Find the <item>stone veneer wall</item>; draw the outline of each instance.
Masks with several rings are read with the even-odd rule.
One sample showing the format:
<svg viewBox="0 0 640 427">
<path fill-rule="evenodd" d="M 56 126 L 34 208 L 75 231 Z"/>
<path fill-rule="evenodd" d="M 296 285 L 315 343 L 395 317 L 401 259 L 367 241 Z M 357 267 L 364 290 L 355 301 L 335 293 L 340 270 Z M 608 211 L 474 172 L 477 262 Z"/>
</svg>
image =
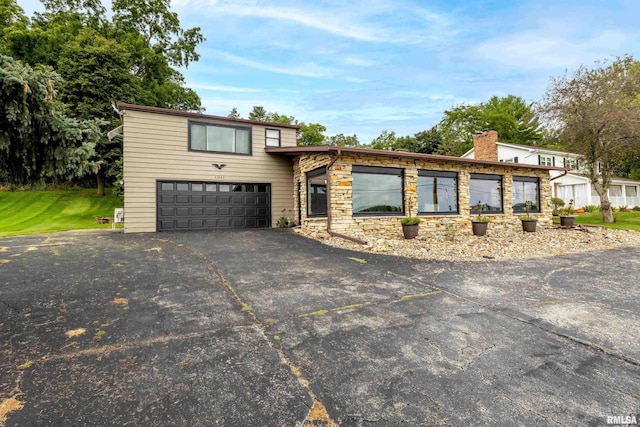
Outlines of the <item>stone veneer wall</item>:
<svg viewBox="0 0 640 427">
<path fill-rule="evenodd" d="M 469 224 L 475 213 L 470 213 L 469 188 L 470 173 L 498 174 L 503 176 L 504 214 L 488 215 L 492 222 L 491 227 L 519 226 L 519 215 L 514 215 L 511 204 L 513 176 L 527 176 L 539 178 L 541 204 L 541 212 L 530 215 L 539 219 L 541 224 L 551 224 L 552 208 L 550 203 L 551 193 L 550 178 L 548 170 L 538 170 L 522 167 L 489 166 L 441 161 L 430 161 L 416 159 L 347 153 L 341 155 L 330 169 L 331 195 L 330 207 L 332 214 L 331 231 L 357 236 L 368 232 L 401 230 L 400 219 L 405 216 L 418 216 L 422 219 L 421 230 L 432 231 L 443 229 L 450 224 Z M 404 191 L 405 213 L 395 216 L 352 216 L 352 165 L 404 168 Z M 458 171 L 459 214 L 451 215 L 416 215 L 418 169 L 431 170 Z M 306 217 L 306 172 L 325 166 L 331 161 L 331 156 L 325 153 L 298 156 L 294 162 L 294 180 L 296 187 L 300 183 L 300 203 L 298 203 L 298 191 L 295 195 L 296 218 L 300 219 L 303 229 L 310 231 L 327 230 L 327 218 Z"/>
</svg>

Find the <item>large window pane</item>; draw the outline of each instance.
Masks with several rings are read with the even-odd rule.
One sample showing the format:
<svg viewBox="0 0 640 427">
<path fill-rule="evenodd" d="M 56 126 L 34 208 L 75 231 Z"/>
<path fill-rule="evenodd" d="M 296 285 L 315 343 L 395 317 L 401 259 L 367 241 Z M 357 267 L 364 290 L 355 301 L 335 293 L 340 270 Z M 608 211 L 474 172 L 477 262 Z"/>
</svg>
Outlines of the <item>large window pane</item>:
<svg viewBox="0 0 640 427">
<path fill-rule="evenodd" d="M 525 213 L 525 205 L 526 201 L 530 201 L 532 205 L 530 211 L 533 212 L 540 212 L 539 195 L 539 189 L 538 178 L 530 177 L 513 177 L 513 195 L 512 199 L 513 205 L 513 211 L 517 213 Z"/>
<path fill-rule="evenodd" d="M 476 213 L 476 206 L 479 200 L 482 206 L 482 212 L 487 213 L 503 213 L 502 194 L 502 175 L 474 174 L 472 173 L 469 185 L 470 195 L 470 207 L 472 215 Z"/>
<path fill-rule="evenodd" d="M 241 129 L 235 129 L 236 137 L 236 141 L 235 152 L 240 153 L 246 154 L 250 153 L 250 134 L 249 130 Z"/>
<path fill-rule="evenodd" d="M 458 202 L 457 173 L 453 172 L 425 171 L 419 171 L 417 184 L 418 202 L 418 209 L 420 213 L 447 213 L 454 214 L 458 213 Z"/>
<path fill-rule="evenodd" d="M 393 168 L 358 167 L 354 166 L 352 171 L 353 181 L 352 189 L 353 201 L 353 214 L 397 214 L 403 212 L 403 187 L 402 183 L 403 177 L 402 170 Z"/>
<path fill-rule="evenodd" d="M 251 154 L 251 128 L 245 128 L 216 125 L 209 125 L 197 123 L 190 123 L 189 146 L 191 150 L 224 153 Z"/>
<path fill-rule="evenodd" d="M 235 129 L 215 126 L 207 126 L 207 151 L 234 152 L 234 141 Z"/>
<path fill-rule="evenodd" d="M 323 167 L 307 173 L 307 213 L 309 216 L 322 215 L 327 215 L 326 181 L 326 172 L 324 167 Z"/>
<path fill-rule="evenodd" d="M 206 127 L 201 125 L 191 124 L 191 131 L 190 135 L 191 141 L 191 150 L 206 150 Z"/>
</svg>

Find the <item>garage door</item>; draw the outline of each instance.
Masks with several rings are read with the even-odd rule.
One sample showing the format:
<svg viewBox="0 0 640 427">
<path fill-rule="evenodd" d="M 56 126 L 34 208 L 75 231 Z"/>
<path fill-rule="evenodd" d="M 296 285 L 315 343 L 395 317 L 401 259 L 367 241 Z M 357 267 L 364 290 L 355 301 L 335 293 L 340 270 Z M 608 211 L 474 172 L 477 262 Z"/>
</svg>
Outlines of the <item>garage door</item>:
<svg viewBox="0 0 640 427">
<path fill-rule="evenodd" d="M 193 230 L 270 227 L 270 184 L 262 184 L 195 182 L 161 181 L 157 184 L 157 231 L 178 230 Z"/>
</svg>

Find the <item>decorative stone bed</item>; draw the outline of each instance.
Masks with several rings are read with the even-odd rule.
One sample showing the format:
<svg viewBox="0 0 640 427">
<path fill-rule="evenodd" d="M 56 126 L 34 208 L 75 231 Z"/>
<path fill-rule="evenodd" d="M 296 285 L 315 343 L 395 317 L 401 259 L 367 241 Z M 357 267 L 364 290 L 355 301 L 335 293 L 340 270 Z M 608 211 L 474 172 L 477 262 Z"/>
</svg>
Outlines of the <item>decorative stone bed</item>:
<svg viewBox="0 0 640 427">
<path fill-rule="evenodd" d="M 351 236 L 367 241 L 367 245 L 362 245 L 318 231 L 305 232 L 298 228 L 294 229 L 298 234 L 315 239 L 331 246 L 363 252 L 377 253 L 422 259 L 457 261 L 474 261 L 503 260 L 540 257 L 607 249 L 629 246 L 640 247 L 640 233 L 634 231 L 614 230 L 601 227 L 590 227 L 579 226 L 568 229 L 564 229 L 557 226 L 538 226 L 537 231 L 532 233 L 524 233 L 520 225 L 492 228 L 490 223 L 486 237 L 477 237 L 472 235 L 470 226 L 450 227 L 440 231 L 420 231 L 418 238 L 411 240 L 404 239 L 400 227 L 397 231 L 369 231 L 365 234 L 359 234 Z"/>
</svg>

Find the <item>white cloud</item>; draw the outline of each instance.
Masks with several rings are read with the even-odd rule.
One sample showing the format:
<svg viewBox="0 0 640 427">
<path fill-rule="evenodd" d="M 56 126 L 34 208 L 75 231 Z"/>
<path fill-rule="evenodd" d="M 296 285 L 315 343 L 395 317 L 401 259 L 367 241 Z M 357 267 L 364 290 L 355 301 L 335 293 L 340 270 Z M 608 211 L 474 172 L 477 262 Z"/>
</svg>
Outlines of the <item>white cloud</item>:
<svg viewBox="0 0 640 427">
<path fill-rule="evenodd" d="M 314 63 L 310 63 L 287 66 L 278 66 L 242 57 L 226 52 L 214 50 L 209 50 L 207 54 L 226 60 L 235 64 L 274 73 L 292 75 L 315 78 L 328 77 L 336 73 L 331 69 Z"/>
<path fill-rule="evenodd" d="M 263 19 L 275 22 L 288 22 L 336 36 L 357 41 L 369 42 L 417 44 L 428 40 L 440 40 L 450 34 L 454 27 L 447 17 L 415 5 L 411 2 L 364 0 L 316 2 L 297 0 L 280 1 L 275 5 L 263 1 L 251 0 L 210 0 L 208 4 L 189 0 L 173 0 L 181 9 L 199 9 L 201 13 L 207 14 L 228 15 Z M 406 25 L 408 20 L 417 25 Z"/>
<path fill-rule="evenodd" d="M 362 58 L 351 56 L 344 58 L 344 62 L 348 64 L 360 67 L 371 67 L 375 65 L 376 64 L 374 61 Z"/>
<path fill-rule="evenodd" d="M 547 70 L 578 66 L 587 58 L 601 58 L 611 52 L 613 46 L 619 46 L 625 39 L 624 33 L 616 32 L 608 32 L 599 34 L 589 39 L 579 41 L 543 32 L 528 32 L 520 34 L 491 39 L 479 45 L 474 49 L 473 53 L 487 61 L 521 69 Z"/>
<path fill-rule="evenodd" d="M 193 89 L 197 89 L 201 90 L 221 92 L 240 93 L 253 93 L 264 92 L 264 90 L 259 88 L 246 88 L 229 86 L 213 85 L 197 83 L 189 83 L 189 87 Z"/>
<path fill-rule="evenodd" d="M 317 11 L 305 11 L 295 8 L 261 7 L 239 7 L 235 5 L 229 8 L 220 9 L 225 12 L 243 16 L 248 16 L 266 18 L 294 22 L 304 26 L 321 30 L 338 36 L 365 41 L 383 41 L 385 36 L 380 34 L 380 30 L 373 28 L 369 28 L 363 25 L 345 25 L 346 23 L 340 21 L 339 17 L 331 17 L 324 12 Z"/>
</svg>

